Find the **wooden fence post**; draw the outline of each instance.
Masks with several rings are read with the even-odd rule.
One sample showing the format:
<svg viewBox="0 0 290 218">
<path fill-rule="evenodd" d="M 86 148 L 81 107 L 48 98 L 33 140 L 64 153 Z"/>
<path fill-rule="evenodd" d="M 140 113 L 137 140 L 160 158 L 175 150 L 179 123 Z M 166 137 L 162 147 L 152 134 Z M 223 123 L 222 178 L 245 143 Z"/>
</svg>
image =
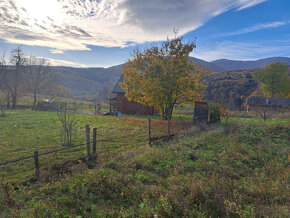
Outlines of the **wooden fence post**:
<svg viewBox="0 0 290 218">
<path fill-rule="evenodd" d="M 170 138 L 170 120 L 172 119 L 168 118 L 168 138 Z"/>
<path fill-rule="evenodd" d="M 183 117 L 179 116 L 180 127 L 182 131 L 183 129 L 183 127 L 182 118 Z"/>
<path fill-rule="evenodd" d="M 89 125 L 86 125 L 86 140 L 87 152 L 87 156 L 90 157 L 90 129 Z"/>
<path fill-rule="evenodd" d="M 39 160 L 38 151 L 34 151 L 34 155 L 35 169 L 35 175 L 37 179 L 38 179 L 40 175 L 39 166 Z"/>
<path fill-rule="evenodd" d="M 96 155 L 96 151 L 97 137 L 97 128 L 93 128 L 93 154 Z"/>
<path fill-rule="evenodd" d="M 148 119 L 148 140 L 150 147 L 151 145 L 151 121 L 149 117 Z"/>
</svg>

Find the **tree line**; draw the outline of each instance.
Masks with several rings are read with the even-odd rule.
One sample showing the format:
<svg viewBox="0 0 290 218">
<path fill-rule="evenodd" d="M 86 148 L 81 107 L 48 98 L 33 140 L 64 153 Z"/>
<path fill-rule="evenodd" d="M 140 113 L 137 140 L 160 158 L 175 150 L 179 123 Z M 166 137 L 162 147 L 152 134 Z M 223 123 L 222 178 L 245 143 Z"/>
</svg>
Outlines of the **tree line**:
<svg viewBox="0 0 290 218">
<path fill-rule="evenodd" d="M 53 95 L 54 90 L 57 86 L 56 84 L 57 78 L 55 74 L 50 71 L 49 65 L 49 61 L 43 58 L 40 58 L 33 56 L 26 57 L 23 52 L 22 48 L 19 46 L 13 49 L 10 53 L 10 57 L 8 61 L 6 60 L 4 54 L 0 61 L 0 92 L 2 100 L 0 103 L 4 103 L 7 109 L 15 109 L 20 97 L 25 93 L 33 95 L 33 103 L 32 108 L 35 109 L 37 104 L 38 96 L 41 94 L 48 94 Z"/>
</svg>

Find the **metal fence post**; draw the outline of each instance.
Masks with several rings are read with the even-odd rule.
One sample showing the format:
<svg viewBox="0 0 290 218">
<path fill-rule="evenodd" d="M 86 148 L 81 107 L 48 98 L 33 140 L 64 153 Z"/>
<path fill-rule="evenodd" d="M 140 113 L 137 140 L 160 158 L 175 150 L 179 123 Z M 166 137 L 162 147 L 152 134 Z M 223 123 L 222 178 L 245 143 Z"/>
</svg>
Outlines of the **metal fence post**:
<svg viewBox="0 0 290 218">
<path fill-rule="evenodd" d="M 39 160 L 38 151 L 34 151 L 34 155 L 35 169 L 35 175 L 37 179 L 38 179 L 40 175 L 39 166 Z"/>
<path fill-rule="evenodd" d="M 151 147 L 151 121 L 149 117 L 148 119 L 148 142 Z"/>
<path fill-rule="evenodd" d="M 86 125 L 86 138 L 87 152 L 87 156 L 90 157 L 90 129 L 89 125 Z"/>
<path fill-rule="evenodd" d="M 97 137 L 97 128 L 93 128 L 93 154 L 96 155 L 96 151 Z"/>
</svg>

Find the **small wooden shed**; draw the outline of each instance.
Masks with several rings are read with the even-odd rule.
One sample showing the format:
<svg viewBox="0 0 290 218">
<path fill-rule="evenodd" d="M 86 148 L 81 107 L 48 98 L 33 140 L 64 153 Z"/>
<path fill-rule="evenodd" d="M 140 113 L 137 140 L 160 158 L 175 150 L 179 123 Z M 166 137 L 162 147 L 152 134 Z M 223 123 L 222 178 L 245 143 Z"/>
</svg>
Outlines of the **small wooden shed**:
<svg viewBox="0 0 290 218">
<path fill-rule="evenodd" d="M 154 109 L 154 107 L 150 107 L 133 101 L 129 101 L 125 96 L 126 92 L 120 86 L 120 82 L 121 84 L 124 80 L 124 76 L 122 75 L 119 79 L 114 87 L 113 92 L 115 96 L 114 98 L 110 99 L 110 111 L 113 112 L 120 112 L 126 114 L 131 114 L 146 115 L 150 115 L 159 114 L 158 110 Z"/>
<path fill-rule="evenodd" d="M 209 108 L 207 103 L 205 102 L 195 102 L 194 113 L 194 123 L 197 124 L 206 123 L 208 122 Z"/>
</svg>

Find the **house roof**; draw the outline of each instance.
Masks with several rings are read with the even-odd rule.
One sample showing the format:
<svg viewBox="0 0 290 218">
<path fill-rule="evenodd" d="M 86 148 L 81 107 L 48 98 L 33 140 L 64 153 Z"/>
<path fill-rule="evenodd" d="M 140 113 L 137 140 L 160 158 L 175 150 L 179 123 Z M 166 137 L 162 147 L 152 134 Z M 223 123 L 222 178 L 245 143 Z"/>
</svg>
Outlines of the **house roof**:
<svg viewBox="0 0 290 218">
<path fill-rule="evenodd" d="M 280 107 L 290 107 L 290 98 L 272 98 L 260 96 L 253 96 L 249 98 L 248 99 L 248 105 L 255 106 L 263 106 Z"/>
<path fill-rule="evenodd" d="M 120 87 L 120 83 L 124 82 L 124 77 L 122 74 L 121 76 L 115 85 L 113 89 L 113 93 L 125 93 L 127 92 Z"/>
</svg>

